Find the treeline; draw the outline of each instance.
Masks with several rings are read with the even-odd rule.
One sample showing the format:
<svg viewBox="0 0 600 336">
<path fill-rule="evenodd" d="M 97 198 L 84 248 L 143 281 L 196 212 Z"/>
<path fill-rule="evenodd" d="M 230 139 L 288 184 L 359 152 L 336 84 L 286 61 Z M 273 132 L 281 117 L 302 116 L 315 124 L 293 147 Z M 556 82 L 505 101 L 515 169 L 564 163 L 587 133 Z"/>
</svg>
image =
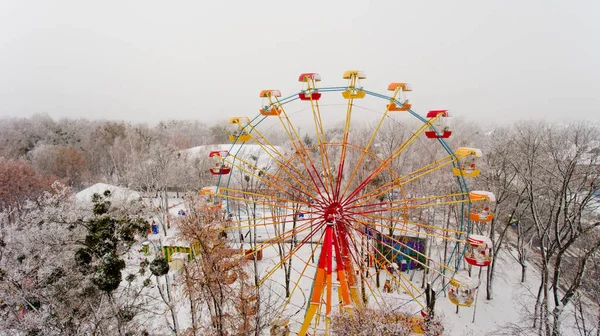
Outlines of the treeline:
<svg viewBox="0 0 600 336">
<path fill-rule="evenodd" d="M 53 181 L 59 180 L 77 190 L 97 182 L 102 182 L 133 187 L 137 189 L 150 189 L 163 177 L 156 174 L 166 174 L 165 170 L 177 170 L 176 164 L 170 165 L 179 150 L 214 143 L 223 143 L 228 141 L 228 131 L 226 122 L 210 126 L 198 121 L 166 121 L 153 126 L 117 121 L 94 121 L 83 119 L 66 119 L 56 120 L 44 115 L 38 115 L 30 118 L 0 119 L 0 209 L 16 205 L 37 191 L 48 190 Z M 179 167 L 178 172 L 181 181 L 193 180 L 195 176 L 187 176 L 191 170 L 203 174 L 189 161 L 187 167 Z M 172 179 L 168 182 L 174 187 L 178 187 L 178 181 Z"/>
</svg>

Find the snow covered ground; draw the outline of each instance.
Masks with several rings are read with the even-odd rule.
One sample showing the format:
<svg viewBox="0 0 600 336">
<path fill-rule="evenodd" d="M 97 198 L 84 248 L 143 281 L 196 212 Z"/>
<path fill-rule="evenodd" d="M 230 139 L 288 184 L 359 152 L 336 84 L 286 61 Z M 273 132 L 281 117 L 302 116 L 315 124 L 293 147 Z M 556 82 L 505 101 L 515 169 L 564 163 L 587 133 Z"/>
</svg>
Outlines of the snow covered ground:
<svg viewBox="0 0 600 336">
<path fill-rule="evenodd" d="M 485 285 L 486 271 L 482 269 L 481 282 L 477 295 L 476 304 L 470 307 L 462 307 L 457 311 L 456 306 L 449 301 L 444 292 L 439 293 L 436 305 L 436 315 L 442 316 L 446 335 L 514 335 L 509 326 L 526 326 L 531 324 L 527 312 L 534 304 L 539 278 L 534 267 L 530 267 L 527 282 L 520 283 L 521 270 L 509 253 L 513 253 L 508 245 L 499 252 L 496 269 L 493 300 L 485 300 L 486 284 Z M 293 258 L 292 288 L 297 287 L 294 291 L 290 302 L 282 312 L 283 319 L 289 318 L 293 330 L 297 330 L 302 322 L 311 291 L 318 258 L 311 260 L 311 255 L 313 248 L 318 256 L 320 245 L 310 243 L 300 247 Z M 273 273 L 265 284 L 273 298 L 285 302 L 284 271 L 277 266 L 280 260 L 276 246 L 270 246 L 263 251 L 263 258 L 259 263 L 259 272 L 262 278 L 273 269 Z M 421 308 L 405 293 L 380 293 L 373 283 L 373 291 L 384 299 L 383 306 L 396 308 L 400 306 L 402 311 L 412 314 L 418 314 Z M 178 309 L 179 326 L 183 329 L 190 325 L 191 318 L 187 305 L 182 304 Z M 259 241 L 265 241 L 275 236 L 272 226 L 257 227 Z M 149 235 L 150 240 L 154 241 L 155 246 L 175 234 L 175 230 L 169 230 L 167 237 L 161 232 L 157 235 Z M 169 333 L 165 328 L 165 321 L 152 321 L 154 330 Z M 413 283 L 420 288 L 422 275 L 421 271 L 417 271 L 413 278 Z M 170 212 L 175 218 L 184 206 L 182 203 L 171 208 Z M 480 269 L 473 266 L 472 276 L 477 277 Z M 302 241 L 306 236 L 305 231 L 299 235 L 298 240 Z M 239 244 L 238 234 L 233 234 L 235 244 Z M 249 249 L 248 240 L 244 240 L 243 246 Z M 136 255 L 131 266 L 134 270 L 135 259 L 142 257 Z M 382 273 L 382 285 L 388 275 Z M 334 287 L 333 297 L 337 297 L 337 291 Z M 409 278 L 411 271 L 403 273 Z M 566 321 L 570 318 L 565 314 Z M 376 303 L 371 299 L 371 305 Z M 269 216 L 267 212 L 262 216 Z M 318 238 L 310 240 L 316 242 Z M 338 308 L 334 305 L 334 311 Z"/>
</svg>

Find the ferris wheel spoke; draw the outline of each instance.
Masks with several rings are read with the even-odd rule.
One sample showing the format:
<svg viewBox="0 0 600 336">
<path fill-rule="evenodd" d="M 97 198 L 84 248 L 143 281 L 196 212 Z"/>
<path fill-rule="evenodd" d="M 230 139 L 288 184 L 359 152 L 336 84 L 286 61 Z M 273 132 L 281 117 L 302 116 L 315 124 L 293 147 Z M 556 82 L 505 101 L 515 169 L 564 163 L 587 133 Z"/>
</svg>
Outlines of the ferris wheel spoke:
<svg viewBox="0 0 600 336">
<path fill-rule="evenodd" d="M 287 199 L 279 197 L 254 192 L 231 188 L 221 188 L 215 196 L 233 200 L 237 200 L 243 202 L 255 203 L 260 204 L 277 204 L 273 202 L 276 201 L 294 204 L 301 204 L 306 206 L 310 206 L 310 203 L 303 201 L 295 199 Z M 286 208 L 285 206 L 281 206 L 281 208 Z"/>
<path fill-rule="evenodd" d="M 317 213 L 311 209 L 311 204 L 302 201 L 279 198 L 274 196 L 270 199 L 271 196 L 253 192 L 229 188 L 222 188 L 219 193 L 215 194 L 215 197 L 219 197 L 231 201 L 232 205 L 236 202 L 243 204 L 251 204 L 260 205 L 264 207 L 273 208 L 273 207 L 279 210 L 302 210 L 302 213 Z M 307 208 L 298 208 L 299 205 L 303 205 Z"/>
<path fill-rule="evenodd" d="M 471 202 L 467 199 L 454 199 L 441 202 L 439 197 L 435 202 L 414 204 L 410 204 L 410 200 L 395 201 L 372 203 L 365 203 L 358 205 L 347 207 L 347 211 L 354 214 L 368 214 L 399 210 L 418 209 L 422 208 L 443 206 L 447 205 L 465 203 Z M 449 195 L 444 197 L 450 197 Z"/>
<path fill-rule="evenodd" d="M 250 162 L 240 158 L 236 157 L 234 161 L 224 161 L 233 167 L 247 174 L 247 176 L 251 176 L 255 178 L 259 181 L 269 186 L 279 190 L 287 194 L 291 197 L 295 198 L 296 196 L 290 192 L 294 190 L 305 195 L 306 196 L 311 198 L 315 197 L 305 188 L 302 190 L 281 178 L 275 174 L 272 174 L 266 170 L 256 166 Z M 239 161 L 243 165 L 236 164 L 235 165 L 235 161 Z M 291 189 L 287 190 L 283 187 L 288 186 Z M 299 186 L 303 188 L 303 185 Z M 279 183 L 283 185 L 277 184 Z"/>
<path fill-rule="evenodd" d="M 317 141 L 321 163 L 323 170 L 328 177 L 332 176 L 331 168 L 331 164 L 329 159 L 329 155 L 325 143 L 326 141 L 325 134 L 322 123 L 320 108 L 318 101 L 311 100 L 311 105 L 315 127 L 315 131 L 317 136 Z M 333 195 L 334 187 L 333 180 L 330 178 L 327 179 L 328 185 L 328 190 L 326 186 L 326 189 L 329 194 Z"/>
<path fill-rule="evenodd" d="M 316 189 L 316 195 L 314 195 L 319 197 L 312 198 L 311 201 L 316 203 L 322 205 L 322 206 L 331 201 L 331 193 L 329 189 L 325 188 L 321 189 L 318 185 L 313 184 L 315 191 Z M 297 153 L 291 157 L 287 162 L 287 164 L 292 164 L 293 161 L 298 157 L 305 154 L 299 153 Z M 305 171 L 306 175 L 311 173 L 309 171 Z M 305 155 L 309 156 L 308 154 Z"/>
<path fill-rule="evenodd" d="M 450 233 L 459 236 L 466 234 L 466 232 L 464 231 L 449 229 L 432 225 L 423 224 L 423 223 L 410 222 L 407 224 L 401 221 L 396 220 L 390 217 L 367 215 L 360 215 L 374 221 L 363 221 L 359 219 L 352 219 L 356 222 L 368 226 L 379 227 L 383 229 L 394 230 L 398 230 L 405 233 L 418 234 L 428 237 L 439 238 L 450 241 L 461 243 L 467 243 L 465 239 L 451 238 Z M 406 228 L 409 224 L 423 229 L 424 231 L 410 229 Z M 386 225 L 377 221 L 401 224 L 399 225 Z M 434 232 L 439 231 L 444 232 L 441 234 L 429 233 L 426 231 L 432 231 Z"/>
<path fill-rule="evenodd" d="M 315 187 L 319 190 L 319 185 L 327 191 L 327 186 L 321 177 L 310 156 L 311 155 L 302 155 L 308 152 L 307 151 L 305 146 L 291 121 L 282 104 L 278 104 L 281 112 L 278 116 L 281 123 L 293 146 L 297 153 L 301 153 L 300 158 Z M 330 202 L 331 200 L 330 192 L 326 192 L 325 195 Z"/>
<path fill-rule="evenodd" d="M 397 273 L 403 281 L 399 281 L 394 274 L 391 273 L 388 269 L 383 263 L 379 261 L 380 259 L 387 260 L 386 256 L 381 253 L 376 247 L 373 243 L 369 242 L 369 239 L 366 239 L 366 246 L 365 250 L 368 255 L 380 268 L 382 270 L 392 278 L 396 284 L 401 286 L 409 296 L 417 302 L 423 308 L 425 308 L 424 305 L 417 300 L 417 297 L 420 296 L 421 292 L 405 275 L 400 272 Z M 379 257 L 370 252 L 370 250 L 376 251 Z M 388 262 L 388 267 L 393 262 Z M 363 233 L 359 232 L 361 235 L 367 235 Z M 418 295 L 414 293 L 418 293 Z"/>
<path fill-rule="evenodd" d="M 431 121 L 425 123 L 414 133 L 389 156 L 377 167 L 374 170 L 365 180 L 361 182 L 357 188 L 345 198 L 342 204 L 346 205 L 350 202 L 352 202 L 357 195 L 376 177 L 386 168 L 411 144 L 422 134 L 427 130 L 430 125 Z"/>
<path fill-rule="evenodd" d="M 292 165 L 286 164 L 286 160 L 284 155 L 274 146 L 257 130 L 255 126 L 249 125 L 247 126 L 252 128 L 252 132 L 247 132 L 250 136 L 269 156 L 278 166 L 281 170 L 285 172 L 291 179 L 295 181 L 300 188 L 304 189 L 305 193 L 310 195 L 311 193 L 306 189 L 305 184 L 314 187 L 313 191 L 319 193 L 319 190 L 317 186 L 313 184 L 313 181 L 307 180 L 305 176 Z M 253 134 L 256 134 L 260 137 L 270 146 L 270 150 L 266 149 L 264 144 L 259 141 Z M 293 170 L 295 173 L 303 179 L 305 183 L 301 183 L 297 179 L 295 175 L 291 173 L 289 169 Z M 283 161 L 281 161 L 273 155 L 273 152 L 277 154 Z"/>
<path fill-rule="evenodd" d="M 353 181 L 366 155 L 369 151 L 372 144 L 380 130 L 383 123 L 389 112 L 390 104 L 387 104 L 385 111 L 383 115 L 372 134 L 365 147 L 362 151 L 361 155 L 352 172 L 341 195 L 345 195 L 347 193 L 348 189 Z M 394 91 L 394 95 L 390 98 L 395 101 L 396 98 L 399 92 L 400 88 L 399 87 Z"/>
<path fill-rule="evenodd" d="M 393 250 L 400 255 L 407 258 L 424 267 L 427 267 L 427 265 L 419 260 L 412 257 L 408 254 L 396 249 L 396 248 L 388 243 L 389 242 L 396 244 L 410 252 L 418 256 L 425 258 L 426 260 L 429 259 L 426 255 L 408 245 L 404 242 L 389 235 L 387 235 L 376 229 L 371 227 L 371 230 L 382 237 L 381 239 L 376 238 L 371 236 L 371 239 L 375 240 L 383 246 L 387 247 Z M 442 268 L 447 270 L 451 272 L 455 271 L 444 264 L 431 260 L 432 263 L 436 264 Z M 447 276 L 433 267 L 428 267 L 432 270 L 438 273 L 443 276 Z M 365 233 L 355 228 L 357 232 L 368 237 L 370 237 Z M 370 223 L 366 223 L 356 220 L 357 223 L 361 223 L 365 225 L 370 225 Z"/>
<path fill-rule="evenodd" d="M 365 193 L 362 195 L 353 199 L 354 205 L 360 205 L 373 200 L 382 195 L 394 190 L 396 187 L 402 187 L 408 183 L 451 164 L 457 160 L 451 154 L 445 157 L 405 175 L 388 182 L 373 190 Z"/>
<path fill-rule="evenodd" d="M 253 252 L 248 255 L 253 255 L 261 251 L 278 243 L 282 243 L 298 234 L 303 232 L 312 228 L 314 224 L 310 221 L 300 225 L 295 228 L 292 228 L 277 236 L 258 243 L 253 247 Z M 303 240 L 304 241 L 310 238 L 318 229 L 318 228 L 310 232 Z M 242 253 L 237 256 L 241 258 L 248 256 Z"/>
<path fill-rule="evenodd" d="M 287 306 L 291 301 L 296 290 L 299 287 L 300 281 L 304 275 L 307 269 L 310 265 L 310 257 L 309 259 L 308 257 L 306 261 L 298 257 L 304 264 L 303 268 L 298 277 L 297 282 L 296 280 L 294 286 L 292 289 L 281 310 L 281 312 L 280 317 L 284 312 Z M 311 250 L 311 257 L 314 255 L 316 250 L 319 245 L 321 245 L 324 237 L 324 231 L 323 231 L 318 241 Z M 277 321 L 281 320 L 279 319 L 279 317 Z M 315 268 L 315 266 L 311 267 Z"/>
<path fill-rule="evenodd" d="M 284 218 L 284 219 L 289 217 L 289 213 L 285 215 L 278 215 L 262 217 L 253 217 L 246 220 L 235 220 L 229 221 L 229 226 L 223 229 L 225 231 L 229 231 L 241 229 L 246 229 L 254 227 L 267 227 L 284 225 L 289 223 L 293 223 L 294 219 L 285 220 L 281 221 L 278 219 Z M 252 222 L 246 225 L 241 225 L 249 222 Z M 297 218 L 295 222 L 298 222 Z"/>
<path fill-rule="evenodd" d="M 337 201 L 340 197 L 340 192 L 342 181 L 342 176 L 344 169 L 346 157 L 348 142 L 349 134 L 350 130 L 351 122 L 352 111 L 354 103 L 354 98 L 350 97 L 348 100 L 346 115 L 343 132 L 342 145 L 339 162 L 337 174 L 337 180 L 335 184 L 335 189 L 334 196 Z M 351 86 L 356 85 L 356 79 L 352 78 L 351 81 L 352 81 Z"/>
<path fill-rule="evenodd" d="M 277 269 L 279 268 L 289 259 L 310 239 L 325 225 L 323 221 L 316 224 L 317 228 L 308 233 L 306 237 L 294 247 L 295 248 L 291 251 L 274 266 L 264 277 L 260 279 L 259 284 L 261 284 L 274 274 Z M 310 228 L 310 226 L 301 230 L 303 231 Z M 300 230 L 296 232 L 301 232 Z"/>
</svg>

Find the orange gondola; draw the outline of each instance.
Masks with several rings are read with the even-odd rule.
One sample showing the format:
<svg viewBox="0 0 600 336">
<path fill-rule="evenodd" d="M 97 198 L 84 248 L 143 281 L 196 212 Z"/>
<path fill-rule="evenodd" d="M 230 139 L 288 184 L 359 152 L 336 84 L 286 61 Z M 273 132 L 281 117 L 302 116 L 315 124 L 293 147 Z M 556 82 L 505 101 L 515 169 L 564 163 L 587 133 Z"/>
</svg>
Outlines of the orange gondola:
<svg viewBox="0 0 600 336">
<path fill-rule="evenodd" d="M 269 99 L 263 103 L 263 107 L 260 110 L 261 115 L 268 116 L 275 116 L 279 115 L 282 111 L 280 107 L 272 101 L 272 98 L 278 98 L 282 96 L 281 92 L 278 90 L 262 90 L 259 95 L 262 98 Z"/>
<path fill-rule="evenodd" d="M 495 196 L 493 193 L 486 191 L 472 191 L 469 193 L 469 197 L 472 203 L 471 206 L 471 210 L 469 214 L 469 218 L 473 221 L 480 222 L 491 222 L 494 218 L 494 213 L 490 210 L 492 206 L 495 201 Z"/>
<path fill-rule="evenodd" d="M 397 90 L 401 95 L 401 99 L 405 101 L 400 107 L 395 103 L 394 99 L 390 100 L 390 104 L 387 105 L 388 111 L 392 112 L 399 111 L 409 111 L 412 106 L 406 98 L 405 92 L 411 92 L 412 88 L 410 84 L 406 83 L 395 82 L 388 84 L 388 90 L 396 92 Z"/>
</svg>

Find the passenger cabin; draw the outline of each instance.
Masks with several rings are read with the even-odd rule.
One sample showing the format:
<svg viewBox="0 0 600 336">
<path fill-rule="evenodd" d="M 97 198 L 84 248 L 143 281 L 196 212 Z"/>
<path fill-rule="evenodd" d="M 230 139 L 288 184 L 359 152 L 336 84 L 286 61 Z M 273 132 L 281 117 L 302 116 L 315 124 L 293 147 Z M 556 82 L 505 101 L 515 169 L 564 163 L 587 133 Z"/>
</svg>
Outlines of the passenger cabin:
<svg viewBox="0 0 600 336">
<path fill-rule="evenodd" d="M 248 132 L 247 127 L 250 123 L 249 117 L 234 117 L 229 120 L 229 124 L 231 125 L 231 133 L 229 137 L 230 141 L 235 142 L 245 142 L 250 140 L 250 135 Z"/>
<path fill-rule="evenodd" d="M 427 138 L 449 138 L 452 133 L 448 125 L 447 120 L 449 114 L 447 110 L 430 110 L 426 116 L 429 119 L 435 119 L 432 124 L 428 131 L 424 132 Z"/>
<path fill-rule="evenodd" d="M 266 116 L 276 116 L 280 114 L 282 110 L 278 101 L 277 98 L 283 96 L 279 90 L 262 90 L 259 95 L 263 100 L 263 106 L 260 110 L 261 115 Z M 273 102 L 273 98 L 277 99 L 276 100 L 277 101 Z"/>
<path fill-rule="evenodd" d="M 471 203 L 471 210 L 469 214 L 469 218 L 473 221 L 480 222 L 491 222 L 494 218 L 494 213 L 490 210 L 493 206 L 496 201 L 495 196 L 492 192 L 486 191 L 470 191 L 469 196 Z"/>
<path fill-rule="evenodd" d="M 389 104 L 387 106 L 388 111 L 392 112 L 409 111 L 412 106 L 406 98 L 406 92 L 411 92 L 412 88 L 410 84 L 406 83 L 395 82 L 388 84 L 388 91 L 394 91 L 396 94 L 396 99 L 391 99 Z M 401 99 L 405 101 L 398 106 L 395 102 Z M 399 93 L 400 97 L 397 96 Z"/>
<path fill-rule="evenodd" d="M 218 191 L 218 187 L 214 186 L 210 187 L 203 187 L 200 192 L 201 196 L 203 196 L 203 197 L 209 206 L 213 208 L 217 211 L 221 209 L 222 208 L 222 204 L 221 200 L 217 195 Z"/>
<path fill-rule="evenodd" d="M 479 235 L 470 235 L 467 242 L 465 257 L 465 261 L 469 264 L 475 266 L 483 267 L 488 266 L 491 264 L 492 259 L 491 255 L 492 241 L 487 237 Z"/>
<path fill-rule="evenodd" d="M 299 92 L 299 99 L 306 101 L 317 101 L 321 98 L 321 94 L 316 87 L 316 83 L 321 81 L 321 76 L 317 73 L 302 73 L 299 77 L 298 81 L 304 83 L 301 94 Z"/>
<path fill-rule="evenodd" d="M 348 88 L 341 93 L 345 99 L 361 99 L 366 96 L 366 92 L 362 90 L 362 88 L 360 85 L 360 80 L 366 79 L 366 75 L 362 71 L 356 70 L 348 70 L 343 74 L 343 78 L 349 80 Z"/>
<path fill-rule="evenodd" d="M 224 160 L 228 155 L 228 151 L 211 151 L 209 156 L 214 162 L 214 167 L 210 168 L 210 172 L 214 175 L 225 175 L 230 174 L 231 168 Z"/>
<path fill-rule="evenodd" d="M 448 297 L 451 302 L 458 306 L 470 306 L 474 303 L 477 289 L 479 285 L 479 281 L 468 276 L 467 274 L 459 272 L 455 274 L 448 284 Z"/>
<path fill-rule="evenodd" d="M 479 175 L 480 171 L 477 164 L 478 159 L 482 157 L 482 151 L 479 149 L 473 148 L 459 147 L 455 152 L 457 159 L 458 166 L 453 168 L 453 173 L 457 176 L 471 177 L 475 177 Z"/>
</svg>

